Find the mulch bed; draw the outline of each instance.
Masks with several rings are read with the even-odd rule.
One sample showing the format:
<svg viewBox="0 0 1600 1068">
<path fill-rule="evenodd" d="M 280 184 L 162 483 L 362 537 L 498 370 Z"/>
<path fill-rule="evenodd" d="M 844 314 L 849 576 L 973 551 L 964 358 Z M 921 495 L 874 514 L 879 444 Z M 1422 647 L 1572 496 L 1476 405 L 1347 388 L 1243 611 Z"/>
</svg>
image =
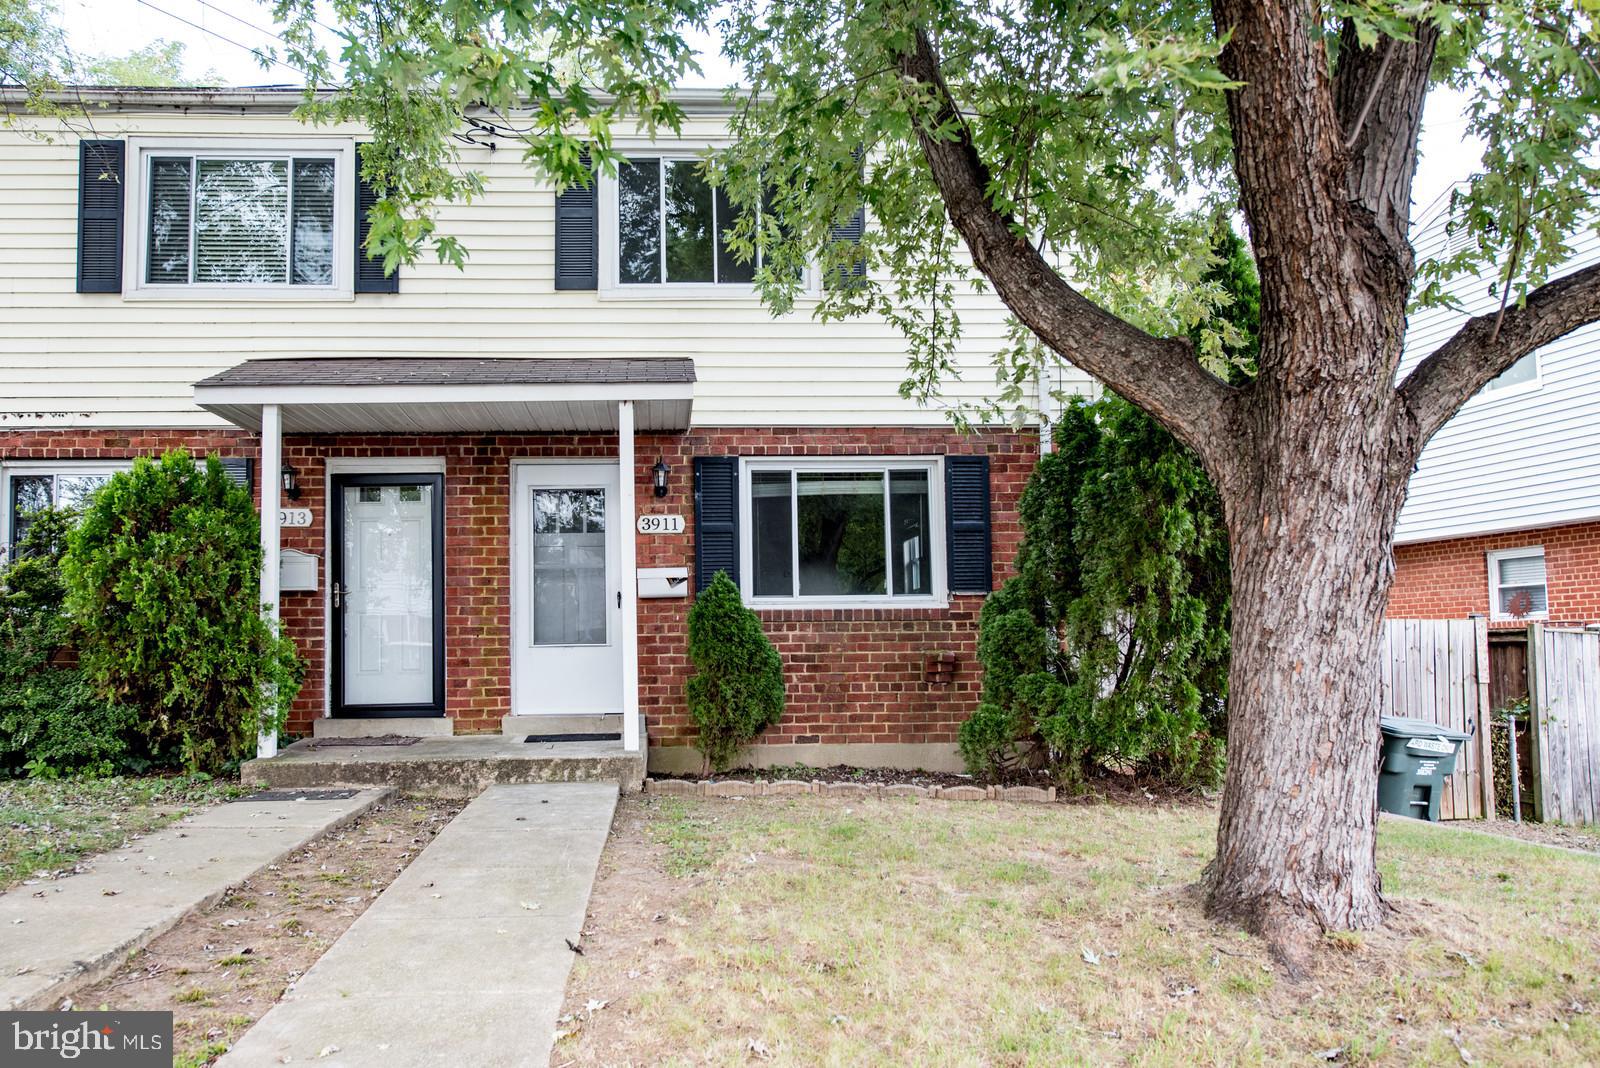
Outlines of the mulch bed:
<svg viewBox="0 0 1600 1068">
<path fill-rule="evenodd" d="M 965 774 L 884 768 L 860 768 L 841 764 L 820 768 L 798 765 L 785 765 L 762 768 L 737 768 L 715 775 L 652 773 L 652 778 L 688 781 L 720 781 L 771 782 L 789 780 L 886 786 L 903 784 L 927 787 L 982 786 L 984 781 Z M 1216 798 L 1202 792 L 1107 771 L 1086 781 L 1078 791 L 1058 789 L 1058 804 L 1111 803 L 1133 805 L 1211 804 Z M 1053 783 L 1045 776 L 1023 774 L 1005 777 L 998 785 L 1048 787 Z"/>
</svg>

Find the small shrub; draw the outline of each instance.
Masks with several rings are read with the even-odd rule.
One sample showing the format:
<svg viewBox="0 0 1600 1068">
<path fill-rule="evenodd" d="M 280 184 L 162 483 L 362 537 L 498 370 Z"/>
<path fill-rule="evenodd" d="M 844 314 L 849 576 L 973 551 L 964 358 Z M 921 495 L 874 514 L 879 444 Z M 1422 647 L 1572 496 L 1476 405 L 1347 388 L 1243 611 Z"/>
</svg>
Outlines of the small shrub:
<svg viewBox="0 0 1600 1068">
<path fill-rule="evenodd" d="M 67 606 L 81 631 L 80 654 L 84 671 L 103 698 L 133 707 L 153 749 L 189 770 L 222 771 L 249 753 L 259 731 L 282 726 L 270 710 L 287 708 L 300 686 L 301 670 L 290 641 L 275 633 L 259 611 L 259 521 L 248 493 L 230 481 L 214 457 L 201 468 L 181 449 L 154 461 L 144 457 L 99 490 L 69 537 L 65 563 Z"/>
<path fill-rule="evenodd" d="M 13 561 L 0 572 L 0 773 L 46 778 L 68 775 L 108 775 L 122 769 L 128 760 L 134 715 L 129 708 L 102 699 L 86 681 L 73 651 L 73 628 L 63 606 L 65 592 L 60 563 L 74 513 L 47 509 L 33 514 Z"/>
<path fill-rule="evenodd" d="M 785 703 L 781 659 L 762 629 L 758 615 L 743 605 L 738 589 L 725 573 L 718 573 L 706 590 L 698 594 L 688 614 L 688 653 L 697 672 L 686 682 L 687 707 L 699 733 L 698 748 L 711 767 L 719 771 L 729 766 L 741 748 L 780 718 Z"/>
</svg>

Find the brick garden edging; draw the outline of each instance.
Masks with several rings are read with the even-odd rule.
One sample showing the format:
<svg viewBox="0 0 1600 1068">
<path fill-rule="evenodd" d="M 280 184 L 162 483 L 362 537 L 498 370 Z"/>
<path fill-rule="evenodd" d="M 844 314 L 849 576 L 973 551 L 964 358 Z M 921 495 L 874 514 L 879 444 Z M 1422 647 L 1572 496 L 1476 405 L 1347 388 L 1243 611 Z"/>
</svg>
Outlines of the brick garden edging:
<svg viewBox="0 0 1600 1068">
<path fill-rule="evenodd" d="M 664 796 L 735 798 L 813 795 L 856 798 L 921 798 L 963 801 L 1004 801 L 1030 803 L 1048 803 L 1056 801 L 1056 789 L 1025 786 L 1006 787 L 966 785 L 940 787 L 905 784 L 864 784 L 844 782 L 789 780 L 754 782 L 739 780 L 704 780 L 698 781 L 646 778 L 643 792 Z"/>
</svg>

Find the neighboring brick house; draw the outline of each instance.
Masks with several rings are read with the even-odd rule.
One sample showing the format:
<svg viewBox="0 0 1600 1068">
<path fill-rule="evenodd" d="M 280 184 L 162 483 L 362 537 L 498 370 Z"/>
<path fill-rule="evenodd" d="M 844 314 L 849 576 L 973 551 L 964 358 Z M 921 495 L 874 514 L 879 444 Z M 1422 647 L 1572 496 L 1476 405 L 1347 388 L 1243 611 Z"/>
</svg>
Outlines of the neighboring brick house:
<svg viewBox="0 0 1600 1068">
<path fill-rule="evenodd" d="M 884 320 L 819 323 L 804 298 L 797 312 L 774 318 L 719 242 L 721 200 L 693 173 L 694 155 L 726 133 L 721 93 L 686 93 L 683 138 L 660 143 L 618 131 L 632 162 L 619 178 L 558 197 L 505 146 L 464 145 L 465 162 L 488 176 L 484 197 L 440 210 L 441 230 L 461 236 L 471 255 L 464 270 L 425 262 L 387 278 L 357 251 L 370 192 L 357 177 L 357 128 L 306 128 L 291 117 L 297 90 L 106 90 L 87 93 L 98 131 L 94 140 L 0 131 L 0 528 L 0 547 L 12 542 L 30 506 L 75 501 L 132 459 L 178 446 L 230 458 L 264 509 L 265 590 L 309 668 L 288 726 L 307 734 L 360 718 L 369 732 L 447 725 L 457 733 L 499 730 L 504 716 L 615 716 L 626 747 L 648 740 L 652 767 L 698 767 L 684 704 L 685 617 L 693 592 L 720 569 L 735 577 L 784 657 L 789 708 L 753 754 L 756 760 L 956 767 L 955 732 L 977 700 L 976 621 L 982 596 L 1007 573 L 1019 536 L 1015 503 L 1041 444 L 1037 427 L 955 431 L 943 409 L 902 399 L 905 342 Z M 981 400 L 1009 323 L 993 296 L 962 296 L 963 346 L 949 404 Z"/>
<path fill-rule="evenodd" d="M 1600 327 L 1591 324 L 1529 355 L 1476 396 L 1429 443 L 1418 464 L 1397 532 L 1396 577 L 1389 604 L 1391 617 L 1460 618 L 1476 613 L 1488 616 L 1491 627 L 1520 627 L 1533 620 L 1578 625 L 1600 624 Z M 1451 334 L 1463 316 L 1493 312 L 1501 300 L 1493 277 L 1461 279 L 1453 288 L 1462 310 L 1432 309 L 1413 316 L 1402 374 Z M 1600 239 L 1587 230 L 1575 242 L 1574 255 L 1562 273 L 1600 263 Z M 1448 240 L 1443 212 L 1422 227 L 1418 258 L 1438 254 Z"/>
</svg>

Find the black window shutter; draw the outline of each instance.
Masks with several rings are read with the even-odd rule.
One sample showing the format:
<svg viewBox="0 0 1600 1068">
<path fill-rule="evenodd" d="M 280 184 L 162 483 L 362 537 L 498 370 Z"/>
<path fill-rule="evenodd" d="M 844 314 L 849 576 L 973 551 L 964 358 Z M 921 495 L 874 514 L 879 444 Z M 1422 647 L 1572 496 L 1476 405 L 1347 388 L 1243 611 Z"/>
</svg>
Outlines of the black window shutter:
<svg viewBox="0 0 1600 1068">
<path fill-rule="evenodd" d="M 735 457 L 696 457 L 694 461 L 695 499 L 695 550 L 696 592 L 708 587 L 718 571 L 726 572 L 737 585 L 739 581 L 739 460 Z"/>
<path fill-rule="evenodd" d="M 954 593 L 989 593 L 992 587 L 990 472 L 989 458 L 985 456 L 947 456 L 945 462 L 948 572 L 950 590 Z"/>
<path fill-rule="evenodd" d="M 865 228 L 865 205 L 858 208 L 846 223 L 832 227 L 831 232 L 833 240 L 859 245 L 863 239 Z M 866 270 L 865 256 L 861 255 L 852 264 L 840 267 L 830 284 L 845 287 L 855 284 L 855 280 L 864 277 Z"/>
<path fill-rule="evenodd" d="M 122 292 L 125 144 L 116 140 L 82 140 L 80 144 L 80 169 L 77 283 L 79 293 L 118 293 Z"/>
<path fill-rule="evenodd" d="M 229 457 L 218 459 L 224 473 L 232 482 L 248 491 L 253 490 L 253 459 L 248 457 Z"/>
<path fill-rule="evenodd" d="M 382 258 L 369 258 L 365 245 L 370 229 L 370 212 L 378 199 L 377 190 L 362 176 L 359 144 L 354 157 L 356 192 L 356 216 L 354 232 L 355 252 L 355 278 L 354 289 L 356 293 L 384 293 L 391 294 L 399 292 L 399 268 L 393 274 L 385 275 Z"/>
<path fill-rule="evenodd" d="M 555 289 L 560 290 L 596 290 L 598 282 L 597 184 L 591 168 L 591 181 L 587 188 L 575 185 L 570 186 L 556 197 L 555 240 Z M 591 163 L 586 152 L 582 158 L 586 167 Z"/>
</svg>

